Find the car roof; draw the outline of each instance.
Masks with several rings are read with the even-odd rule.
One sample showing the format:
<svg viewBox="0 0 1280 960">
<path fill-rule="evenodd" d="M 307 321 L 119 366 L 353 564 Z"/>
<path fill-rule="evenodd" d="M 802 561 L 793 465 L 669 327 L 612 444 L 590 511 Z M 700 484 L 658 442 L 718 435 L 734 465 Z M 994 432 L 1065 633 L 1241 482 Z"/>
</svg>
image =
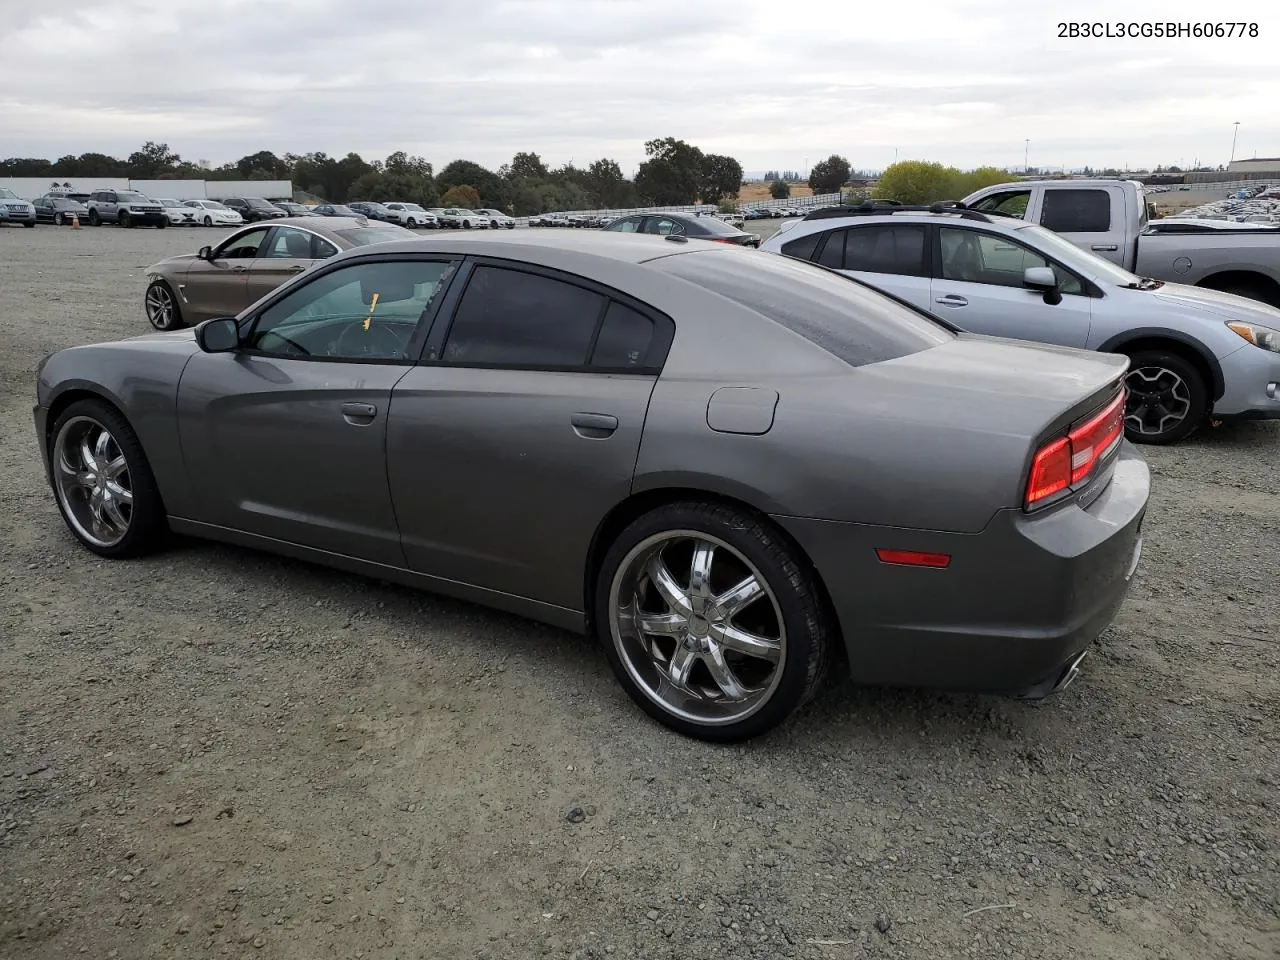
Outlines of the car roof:
<svg viewBox="0 0 1280 960">
<path fill-rule="evenodd" d="M 466 232 L 394 241 L 396 252 L 488 256 L 535 262 L 545 260 L 558 252 L 624 263 L 636 264 L 697 249 L 723 251 L 731 249 L 723 244 L 698 239 L 684 238 L 676 240 L 645 234 L 590 232 L 554 232 L 522 231 L 518 233 Z M 385 251 L 388 244 L 360 246 L 359 251 L 372 252 Z M 299 221 L 299 225 L 311 225 L 315 218 Z M 289 222 L 277 219 L 276 224 Z"/>
</svg>

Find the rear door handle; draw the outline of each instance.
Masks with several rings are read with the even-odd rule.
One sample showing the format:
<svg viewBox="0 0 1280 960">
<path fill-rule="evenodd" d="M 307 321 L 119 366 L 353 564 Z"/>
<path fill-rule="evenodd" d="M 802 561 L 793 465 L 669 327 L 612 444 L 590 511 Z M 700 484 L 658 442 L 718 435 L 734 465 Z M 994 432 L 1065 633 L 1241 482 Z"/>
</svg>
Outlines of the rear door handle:
<svg viewBox="0 0 1280 960">
<path fill-rule="evenodd" d="M 233 272 L 246 272 L 248 269 L 248 267 L 244 265 L 234 265 L 232 268 Z"/>
<path fill-rule="evenodd" d="M 294 273 L 301 272 L 307 268 L 303 265 L 294 265 L 288 268 L 288 272 Z"/>
<path fill-rule="evenodd" d="M 377 407 L 372 404 L 360 402 L 347 402 L 342 404 L 341 411 L 345 420 L 354 425 L 365 425 L 372 421 L 377 415 Z"/>
<path fill-rule="evenodd" d="M 613 434 L 618 427 L 618 421 L 615 416 L 604 414 L 584 412 L 579 412 L 572 415 L 571 424 L 578 435 L 588 439 L 603 439 Z"/>
<path fill-rule="evenodd" d="M 1095 244 L 1090 247 L 1095 251 L 1114 251 L 1118 250 L 1118 245 L 1114 244 L 1106 245 L 1108 244 Z"/>
<path fill-rule="evenodd" d="M 936 298 L 935 303 L 943 305 L 956 307 L 960 306 L 964 306 L 968 304 L 967 298 L 959 295 L 950 294 L 942 297 Z"/>
</svg>

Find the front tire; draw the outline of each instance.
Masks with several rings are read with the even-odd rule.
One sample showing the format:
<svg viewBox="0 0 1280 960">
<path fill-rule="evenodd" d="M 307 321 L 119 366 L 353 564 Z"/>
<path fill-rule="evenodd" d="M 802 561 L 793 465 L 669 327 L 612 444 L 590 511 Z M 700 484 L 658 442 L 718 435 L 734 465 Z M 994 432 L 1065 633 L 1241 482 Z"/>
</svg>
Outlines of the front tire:
<svg viewBox="0 0 1280 960">
<path fill-rule="evenodd" d="M 121 212 L 119 215 L 118 221 L 120 226 L 127 228 L 134 228 L 134 222 L 128 213 Z"/>
<path fill-rule="evenodd" d="M 37 225 L 35 221 L 27 221 L 23 223 L 24 228 L 33 228 Z"/>
<path fill-rule="evenodd" d="M 1178 354 L 1163 350 L 1146 350 L 1133 353 L 1126 382 L 1130 392 L 1126 410 L 1125 435 L 1131 442 L 1158 445 L 1168 445 L 1185 439 L 1201 426 L 1209 411 L 1208 389 L 1203 376 L 1193 364 Z"/>
<path fill-rule="evenodd" d="M 211 216 L 207 215 L 203 218 L 203 225 L 206 227 L 213 227 L 213 222 Z"/>
<path fill-rule="evenodd" d="M 91 226 L 100 226 L 102 222 L 100 217 L 96 209 L 90 211 L 88 219 Z"/>
<path fill-rule="evenodd" d="M 54 218 L 54 224 L 58 226 L 64 225 L 66 221 L 64 215 L 61 213 L 55 213 Z"/>
<path fill-rule="evenodd" d="M 178 329 L 185 326 L 177 299 L 171 287 L 163 280 L 156 280 L 147 289 L 144 300 L 144 308 L 149 321 L 156 330 L 163 331 Z"/>
<path fill-rule="evenodd" d="M 168 224 L 167 220 L 161 220 L 155 224 L 157 229 L 165 229 Z"/>
<path fill-rule="evenodd" d="M 737 742 L 771 730 L 814 696 L 826 675 L 830 645 L 828 623 L 818 587 L 805 562 L 770 522 L 735 508 L 698 502 L 680 502 L 657 508 L 631 523 L 608 549 L 598 573 L 593 610 L 595 629 L 617 678 L 633 700 L 655 720 L 687 736 L 714 742 Z"/>
<path fill-rule="evenodd" d="M 159 547 L 167 534 L 167 522 L 159 490 L 141 444 L 128 422 L 115 408 L 97 399 L 83 399 L 72 404 L 55 420 L 49 442 L 51 480 L 58 508 L 73 535 L 91 552 L 107 558 L 124 558 L 142 555 Z"/>
</svg>

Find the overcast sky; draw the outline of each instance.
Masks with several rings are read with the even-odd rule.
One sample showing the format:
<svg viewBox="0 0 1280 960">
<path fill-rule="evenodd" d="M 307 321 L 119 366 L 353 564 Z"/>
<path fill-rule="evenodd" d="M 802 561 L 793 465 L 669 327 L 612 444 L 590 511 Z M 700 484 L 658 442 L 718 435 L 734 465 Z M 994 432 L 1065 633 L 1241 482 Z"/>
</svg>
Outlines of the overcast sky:
<svg viewBox="0 0 1280 960">
<path fill-rule="evenodd" d="M 858 168 L 881 168 L 896 157 L 1021 167 L 1027 138 L 1032 166 L 1226 163 L 1239 120 L 1237 157 L 1280 156 L 1280 11 L 1276 4 L 1246 0 L 1229 4 L 1076 0 L 1036 9 L 1003 0 L 907 0 L 870 4 L 792 0 L 213 0 L 0 0 L 0 155 L 49 157 L 92 150 L 125 157 L 147 139 L 167 143 L 185 159 L 223 163 L 254 151 L 360 153 L 370 161 L 400 148 L 441 165 L 460 157 L 496 167 L 521 150 L 537 151 L 550 165 L 612 157 L 633 174 L 647 139 L 671 135 L 738 159 L 747 171 L 803 167 L 836 151 Z M 1058 21 L 1065 19 L 1137 22 L 1225 19 L 1258 23 L 1257 39 L 1057 39 Z"/>
</svg>

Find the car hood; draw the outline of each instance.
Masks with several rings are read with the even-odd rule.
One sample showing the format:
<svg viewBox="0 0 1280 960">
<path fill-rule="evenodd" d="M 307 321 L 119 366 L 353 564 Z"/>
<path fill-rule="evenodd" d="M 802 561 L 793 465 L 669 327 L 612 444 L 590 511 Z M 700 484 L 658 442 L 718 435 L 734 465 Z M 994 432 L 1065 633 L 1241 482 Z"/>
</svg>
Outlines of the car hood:
<svg viewBox="0 0 1280 960">
<path fill-rule="evenodd" d="M 189 266 L 192 262 L 197 260 L 198 256 L 194 253 L 182 254 L 173 256 L 157 262 L 148 267 L 145 272 L 148 274 L 156 272 L 164 272 L 175 269 Z"/>
<path fill-rule="evenodd" d="M 196 345 L 194 328 L 181 328 L 176 330 L 148 333 L 129 338 L 119 342 L 134 344 L 153 342 L 167 347 L 183 341 L 191 342 L 193 349 Z"/>
<path fill-rule="evenodd" d="M 1179 284 L 1167 283 L 1158 289 L 1144 293 L 1170 304 L 1194 309 L 1223 319 L 1258 323 L 1280 330 L 1280 310 L 1255 300 L 1206 288 Z"/>
</svg>

